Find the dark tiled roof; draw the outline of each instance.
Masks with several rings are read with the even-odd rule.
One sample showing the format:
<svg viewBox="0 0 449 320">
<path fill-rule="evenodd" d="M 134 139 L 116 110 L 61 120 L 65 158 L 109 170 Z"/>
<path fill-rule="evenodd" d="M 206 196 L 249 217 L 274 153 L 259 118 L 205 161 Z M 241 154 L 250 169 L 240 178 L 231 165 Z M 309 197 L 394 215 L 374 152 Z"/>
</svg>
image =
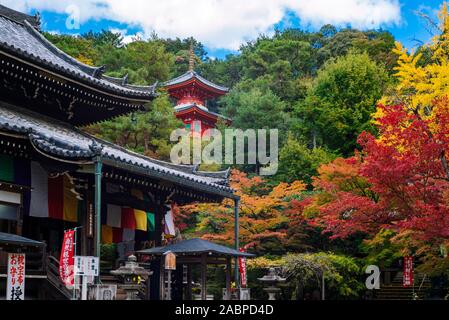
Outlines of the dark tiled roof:
<svg viewBox="0 0 449 320">
<path fill-rule="evenodd" d="M 11 9 L 2 5 L 0 5 L 0 16 L 2 16 L 14 21 L 20 24 L 23 24 L 26 19 L 33 27 L 34 27 L 38 29 L 40 28 L 40 19 L 39 15 L 31 16 Z"/>
<path fill-rule="evenodd" d="M 89 66 L 80 62 L 63 52 L 46 39 L 36 28 L 36 18 L 12 10 L 5 7 L 0 7 L 0 49 L 17 57 L 48 70 L 55 71 L 59 74 L 75 81 L 80 81 L 102 90 L 102 91 L 142 100 L 151 100 L 155 95 L 156 84 L 149 86 L 135 86 L 111 80 L 111 77 L 104 77 L 105 66 L 95 67 Z"/>
<path fill-rule="evenodd" d="M 164 84 L 161 85 L 165 87 L 183 83 L 190 80 L 195 78 L 195 79 L 204 84 L 217 90 L 225 92 L 228 92 L 229 90 L 227 87 L 221 86 L 214 83 L 204 78 L 194 71 L 189 71 L 184 74 L 180 76 L 163 83 Z"/>
<path fill-rule="evenodd" d="M 237 257 L 241 256 L 246 257 L 253 257 L 254 255 L 247 253 L 243 253 L 231 248 L 213 243 L 202 239 L 194 238 L 195 239 L 184 240 L 170 245 L 143 250 L 136 252 L 141 254 L 156 255 L 163 255 L 169 251 L 178 254 L 192 255 L 196 255 L 204 253 L 209 253 L 226 256 Z"/>
<path fill-rule="evenodd" d="M 25 135 L 29 138 L 34 147 L 43 152 L 52 156 L 67 159 L 81 160 L 91 159 L 96 155 L 94 147 L 102 145 L 101 155 L 105 163 L 113 165 L 117 164 L 123 166 L 125 170 L 132 171 L 154 178 L 163 178 L 168 181 L 214 194 L 225 196 L 232 196 L 233 191 L 228 185 L 228 176 L 227 172 L 208 173 L 196 171 L 196 167 L 187 165 L 177 165 L 149 158 L 137 153 L 132 152 L 116 145 L 94 137 L 64 122 L 60 122 L 21 108 L 8 105 L 3 103 L 0 107 L 0 130 L 8 131 Z"/>
<path fill-rule="evenodd" d="M 41 242 L 40 242 L 20 236 L 13 234 L 6 233 L 0 232 L 0 244 L 14 245 L 23 246 L 42 246 L 45 244 Z"/>
</svg>

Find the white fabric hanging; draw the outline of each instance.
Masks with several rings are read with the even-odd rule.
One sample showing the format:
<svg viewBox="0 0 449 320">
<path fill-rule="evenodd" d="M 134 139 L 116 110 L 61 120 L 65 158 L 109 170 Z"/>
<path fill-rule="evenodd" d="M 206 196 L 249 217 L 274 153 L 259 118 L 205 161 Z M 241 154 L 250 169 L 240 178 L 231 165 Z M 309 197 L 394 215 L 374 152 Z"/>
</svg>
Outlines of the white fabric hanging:
<svg viewBox="0 0 449 320">
<path fill-rule="evenodd" d="M 169 209 L 165 215 L 165 226 L 164 233 L 167 235 L 174 236 L 176 235 L 176 231 L 175 227 L 173 214 L 171 205 L 167 205 L 167 209 L 168 207 Z"/>
</svg>

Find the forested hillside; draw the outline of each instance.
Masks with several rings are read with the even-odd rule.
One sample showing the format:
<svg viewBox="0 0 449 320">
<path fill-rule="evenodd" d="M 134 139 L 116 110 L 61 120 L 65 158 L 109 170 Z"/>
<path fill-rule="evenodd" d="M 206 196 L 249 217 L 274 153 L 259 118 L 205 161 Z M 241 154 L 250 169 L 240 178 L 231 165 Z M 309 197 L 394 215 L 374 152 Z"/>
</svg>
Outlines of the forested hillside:
<svg viewBox="0 0 449 320">
<path fill-rule="evenodd" d="M 109 32 L 90 33 L 77 37 L 47 34 L 48 38 L 63 50 L 89 64 L 107 66 L 107 74 L 114 76 L 128 75 L 131 83 L 144 84 L 167 80 L 188 71 L 190 44 L 194 45 L 197 72 L 209 80 L 231 88 L 230 93 L 218 101 L 208 104 L 209 108 L 231 117 L 235 128 L 280 129 L 279 171 L 275 176 L 261 178 L 253 166 L 235 166 L 231 176 L 231 185 L 241 198 L 240 218 L 241 242 L 249 250 L 263 256 L 251 262 L 250 267 L 255 272 L 249 277 L 256 277 L 259 268 L 275 265 L 291 266 L 291 272 L 301 277 L 303 268 L 313 266 L 332 271 L 329 275 L 329 295 L 336 297 L 359 296 L 361 291 L 360 275 L 363 266 L 373 263 L 386 267 L 398 262 L 399 257 L 412 254 L 420 262 L 418 268 L 436 276 L 447 273 L 447 247 L 449 239 L 449 167 L 448 163 L 449 135 L 448 79 L 449 75 L 449 16 L 444 5 L 440 13 L 439 32 L 428 45 L 423 45 L 413 52 L 405 50 L 388 32 L 339 29 L 326 24 L 317 32 L 306 32 L 296 29 L 278 31 L 272 36 L 263 36 L 242 46 L 239 53 L 219 60 L 210 58 L 203 45 L 193 39 L 138 39 L 125 45 L 120 35 Z M 167 159 L 170 151 L 169 132 L 182 124 L 173 117 L 173 104 L 161 90 L 161 95 L 148 107 L 148 111 L 89 127 L 89 131 L 119 144 L 154 157 Z M 233 206 L 226 202 L 219 204 L 196 204 L 176 209 L 176 223 L 185 236 L 198 236 L 229 244 L 233 243 Z M 297 285 L 292 283 L 292 297 L 296 297 Z M 315 284 L 305 279 L 304 286 Z"/>
</svg>

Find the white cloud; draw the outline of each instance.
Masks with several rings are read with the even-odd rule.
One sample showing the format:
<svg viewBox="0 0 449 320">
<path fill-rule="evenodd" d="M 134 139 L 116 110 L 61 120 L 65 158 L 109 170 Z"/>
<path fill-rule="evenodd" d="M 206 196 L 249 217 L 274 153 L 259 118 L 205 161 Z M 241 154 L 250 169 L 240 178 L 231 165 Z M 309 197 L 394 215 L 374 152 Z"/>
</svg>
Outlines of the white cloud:
<svg viewBox="0 0 449 320">
<path fill-rule="evenodd" d="M 400 5 L 398 0 L 196 0 L 192 1 L 182 0 L 32 0 L 0 0 L 2 4 L 22 11 L 39 10 L 47 10 L 65 14 L 69 6 L 74 4 L 79 7 L 80 21 L 82 23 L 90 19 L 100 19 L 105 18 L 135 26 L 140 26 L 147 36 L 154 31 L 161 37 L 186 37 L 193 36 L 211 48 L 237 49 L 242 43 L 254 39 L 261 33 L 269 34 L 273 32 L 273 26 L 284 19 L 288 11 L 300 18 L 303 24 L 317 27 L 327 23 L 342 26 L 349 24 L 356 28 L 375 28 L 390 24 L 399 24 L 401 19 Z"/>
</svg>

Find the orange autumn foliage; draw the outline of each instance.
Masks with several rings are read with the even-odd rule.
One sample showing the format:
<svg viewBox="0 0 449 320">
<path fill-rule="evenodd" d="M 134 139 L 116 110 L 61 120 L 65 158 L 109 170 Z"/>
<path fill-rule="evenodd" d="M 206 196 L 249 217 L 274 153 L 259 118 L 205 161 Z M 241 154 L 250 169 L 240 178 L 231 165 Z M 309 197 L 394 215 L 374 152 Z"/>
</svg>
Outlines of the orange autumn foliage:
<svg viewBox="0 0 449 320">
<path fill-rule="evenodd" d="M 258 245 L 261 241 L 272 238 L 280 240 L 285 237 L 288 222 L 288 218 L 284 212 L 289 205 L 291 198 L 304 190 L 306 186 L 301 181 L 296 181 L 290 184 L 282 183 L 274 187 L 270 188 L 260 176 L 250 177 L 245 173 L 234 169 L 231 174 L 230 185 L 240 198 L 240 214 L 239 218 L 240 238 L 241 245 Z M 217 204 L 203 203 L 190 205 L 182 207 L 181 211 L 186 218 L 184 222 L 193 226 L 190 230 L 193 236 L 198 236 L 204 239 L 216 241 L 230 245 L 234 244 L 234 205 L 232 200 L 226 199 L 222 202 Z"/>
</svg>

